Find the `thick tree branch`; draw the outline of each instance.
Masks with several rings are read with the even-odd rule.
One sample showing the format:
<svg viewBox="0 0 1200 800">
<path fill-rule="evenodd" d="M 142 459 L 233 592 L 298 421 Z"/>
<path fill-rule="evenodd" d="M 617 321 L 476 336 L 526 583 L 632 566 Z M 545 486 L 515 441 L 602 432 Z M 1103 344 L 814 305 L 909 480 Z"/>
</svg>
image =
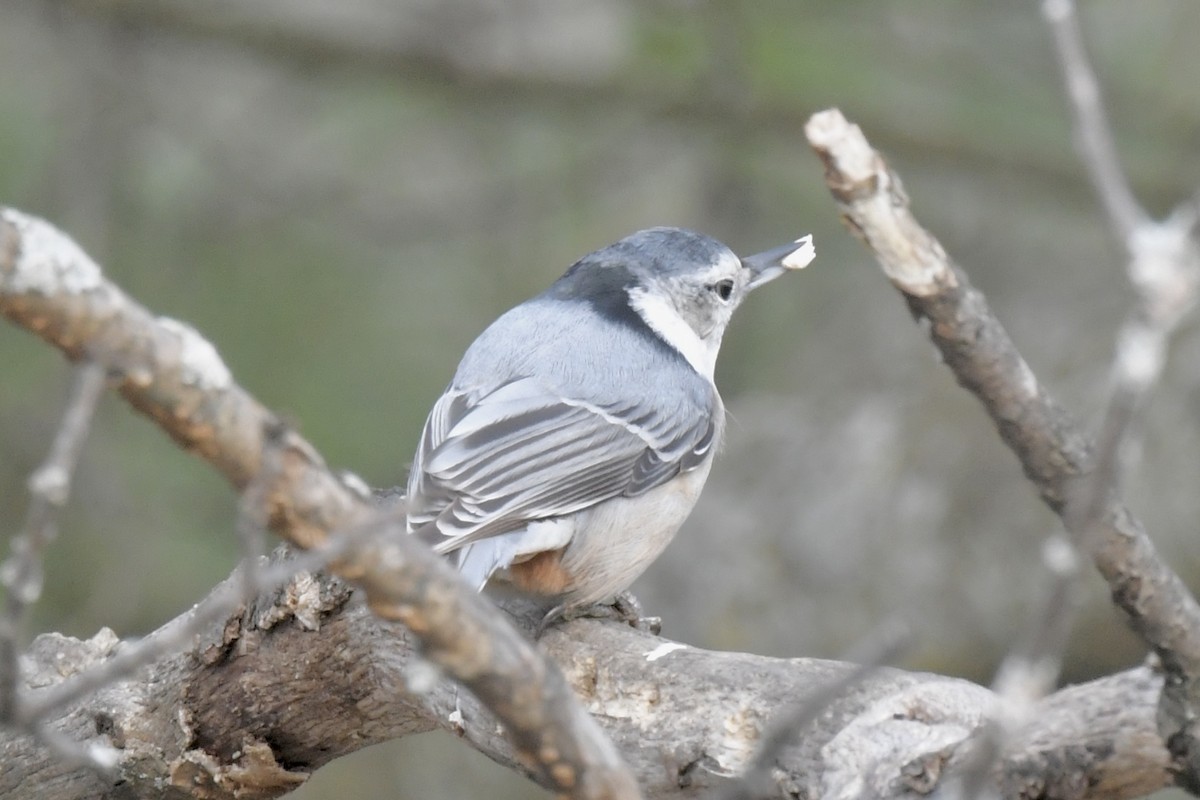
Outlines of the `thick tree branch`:
<svg viewBox="0 0 1200 800">
<path fill-rule="evenodd" d="M 135 678 L 117 682 L 58 711 L 48 723 L 55 733 L 80 741 L 104 741 L 120 748 L 124 786 L 118 791 L 91 772 L 60 763 L 23 733 L 0 730 L 0 796 L 43 798 L 227 798 L 235 787 L 243 799 L 272 797 L 303 781 L 312 770 L 357 748 L 437 728 L 453 732 L 504 765 L 525 769 L 488 710 L 449 681 L 430 680 L 412 634 L 371 614 L 344 582 L 301 571 L 285 588 L 210 624 L 189 648 L 166 652 Z M 881 668 L 830 700 L 829 687 L 860 671 L 855 665 L 810 659 L 780 659 L 691 648 L 612 622 L 579 620 L 549 631 L 542 642 L 566 675 L 572 690 L 622 749 L 648 798 L 705 797 L 745 769 L 781 704 L 823 698 L 825 709 L 776 755 L 768 796 L 906 798 L 931 792 L 970 754 L 973 735 L 996 701 L 992 692 L 963 680 Z M 1039 703 L 993 778 L 1006 796 L 1134 798 L 1167 784 L 1170 758 L 1155 730 L 1154 703 L 1163 681 L 1150 668 L 1140 668 L 1058 692 Z M 37 694 L 54 691 L 63 674 L 103 664 L 128 646 L 104 631 L 86 643 L 51 634 L 34 642 L 25 671 Z M 237 592 L 243 584 L 236 573 L 214 591 Z"/>
<path fill-rule="evenodd" d="M 980 400 L 1045 501 L 1074 529 L 1082 522 L 1066 512 L 1077 485 L 1096 468 L 1093 446 L 1070 417 L 1045 391 L 980 293 L 946 255 L 939 242 L 914 220 L 898 178 L 867 142 L 858 128 L 848 123 L 836 109 L 815 114 L 806 127 L 807 138 L 826 165 L 826 180 L 849 226 L 875 254 L 888 277 L 902 293 L 915 317 L 928 324 L 928 332 L 959 382 Z M 1090 554 L 1133 628 L 1155 649 L 1177 680 L 1169 681 L 1163 696 L 1164 709 L 1179 708 L 1180 712 L 1164 714 L 1162 736 L 1178 753 L 1193 751 L 1189 704 L 1193 676 L 1200 674 L 1200 607 L 1176 574 L 1162 561 L 1140 524 L 1111 490 L 1104 490 Z M 1196 787 L 1192 764 L 1180 762 L 1183 784 Z"/>
<path fill-rule="evenodd" d="M 262 471 L 264 453 L 274 459 L 271 486 L 261 489 L 272 530 L 306 550 L 324 544 L 330 531 L 369 528 L 392 533 L 366 537 L 344 552 L 332 569 L 364 589 L 367 601 L 378 616 L 402 622 L 417 634 L 428 657 L 474 693 L 501 719 L 529 768 L 543 784 L 576 797 L 637 797 L 637 787 L 612 744 L 574 699 L 560 673 L 488 601 L 467 588 L 447 565 L 388 521 L 374 514 L 370 505 L 331 474 L 311 446 L 293 432 L 283 430 L 270 413 L 235 383 L 214 348 L 188 325 L 152 315 L 106 280 L 97 266 L 70 239 L 45 222 L 11 209 L 0 210 L 0 313 L 59 348 L 72 359 L 87 358 L 108 368 L 124 398 L 157 423 L 186 449 L 206 459 L 242 490 Z"/>
<path fill-rule="evenodd" d="M 874 633 L 849 659 L 858 666 L 826 684 L 820 690 L 807 693 L 794 705 L 778 713 L 764 726 L 759 747 L 739 777 L 718 794 L 715 800 L 751 800 L 771 795 L 773 772 L 800 735 L 807 732 L 827 708 L 847 695 L 859 684 L 864 682 L 883 664 L 892 662 L 911 641 L 911 632 L 907 625 L 894 621 Z"/>
</svg>

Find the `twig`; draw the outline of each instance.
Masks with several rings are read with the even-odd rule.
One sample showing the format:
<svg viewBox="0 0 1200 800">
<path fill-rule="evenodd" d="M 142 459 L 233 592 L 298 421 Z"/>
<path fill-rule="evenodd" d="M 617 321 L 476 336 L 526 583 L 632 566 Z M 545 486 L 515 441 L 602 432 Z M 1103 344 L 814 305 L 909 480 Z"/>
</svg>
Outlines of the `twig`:
<svg viewBox="0 0 1200 800">
<path fill-rule="evenodd" d="M 1148 220 L 1137 202 L 1121 169 L 1110 127 L 1107 121 L 1097 81 L 1086 56 L 1073 0 L 1043 0 L 1042 11 L 1052 29 L 1061 66 L 1074 113 L 1075 129 L 1080 150 L 1098 194 L 1123 242 L 1127 242 L 1137 228 Z"/>
<path fill-rule="evenodd" d="M 0 313 L 72 356 L 86 351 L 116 374 L 119 392 L 137 409 L 151 417 L 184 448 L 204 458 L 242 490 L 261 472 L 268 434 L 279 427 L 273 415 L 236 383 L 212 345 L 186 324 L 153 316 L 106 280 L 100 270 L 68 237 L 43 221 L 11 209 L 0 209 Z M 382 618 L 402 622 L 423 642 L 425 655 L 474 693 L 498 718 L 542 785 L 579 798 L 632 798 L 640 796 L 631 772 L 597 723 L 582 709 L 559 670 L 511 625 L 499 609 L 470 589 L 447 564 L 407 535 L 395 535 L 355 548 L 331 566 L 332 571 L 362 588 L 372 610 Z M 372 507 L 330 472 L 312 446 L 291 431 L 279 444 L 281 463 L 277 478 L 263 493 L 269 528 L 303 550 L 326 543 L 330 531 L 355 527 L 372 519 Z"/>
<path fill-rule="evenodd" d="M 6 606 L 0 621 L 0 723 L 15 720 L 21 712 L 18 694 L 20 642 L 27 610 L 40 596 L 44 578 L 42 556 L 45 549 L 57 534 L 56 516 L 69 497 L 72 477 L 80 456 L 97 403 L 105 385 L 105 370 L 97 364 L 85 363 L 76 369 L 65 413 L 45 462 L 33 472 L 28 482 L 30 504 L 22 528 L 11 540 L 12 555 L 0 566 L 0 579 L 6 591 Z"/>
<path fill-rule="evenodd" d="M 1118 158 L 1096 79 L 1085 50 L 1073 0 L 1043 0 L 1042 11 L 1052 31 L 1080 145 L 1080 153 L 1098 197 L 1130 257 L 1129 276 L 1140 300 L 1120 331 L 1113 363 L 1111 394 L 1098 435 L 1094 469 L 1068 510 L 1068 527 L 1079 532 L 1085 547 L 1090 544 L 1090 533 L 1104 513 L 1106 494 L 1117 486 L 1121 446 L 1143 400 L 1160 377 L 1170 333 L 1195 302 L 1200 256 L 1191 236 L 1197 218 L 1194 202 L 1185 203 L 1164 223 L 1153 222 L 1135 198 Z"/>
<path fill-rule="evenodd" d="M 140 668 L 188 645 L 193 637 L 243 603 L 249 613 L 257 596 L 277 589 L 300 573 L 321 570 L 365 536 L 364 531 L 349 531 L 346 535 L 335 537 L 326 546 L 312 549 L 262 569 L 259 565 L 260 555 L 253 553 L 253 546 L 262 547 L 263 535 L 261 529 L 240 534 L 244 551 L 239 568 L 240 581 L 224 583 L 188 612 L 180 615 L 148 637 L 122 644 L 121 649 L 104 662 L 19 703 L 13 721 L 28 727 L 56 753 L 101 769 L 109 766 L 100 751 L 82 746 L 63 738 L 54 738 L 41 727 L 41 722 L 66 706 L 136 672 Z M 103 389 L 103 369 L 89 364 L 81 369 L 77 388 L 84 383 L 83 368 L 98 376 L 98 386 Z M 69 413 L 62 429 L 78 429 L 87 423 Z M 71 406 L 78 411 L 79 402 L 96 402 L 83 392 L 71 392 L 77 402 Z M 252 500 L 262 501 L 262 495 L 251 492 L 258 482 L 253 482 L 247 492 Z M 245 512 L 253 526 L 254 507 L 252 503 Z M 95 391 L 88 383 L 88 392 Z"/>
<path fill-rule="evenodd" d="M 1057 532 L 1049 537 L 1043 547 L 1042 560 L 1049 576 L 1045 600 L 1036 606 L 1026 636 L 1003 660 L 992 683 L 996 700 L 987 721 L 974 737 L 973 749 L 961 773 L 959 795 L 968 799 L 990 796 L 989 777 L 1015 736 L 1033 720 L 1039 702 L 1055 689 L 1076 609 L 1076 587 L 1080 573 L 1079 552 L 1074 541 L 1066 535 Z"/>
<path fill-rule="evenodd" d="M 1069 502 L 1065 520 L 1078 545 L 1087 553 L 1103 545 L 1099 538 L 1110 497 L 1116 493 L 1121 475 L 1121 458 L 1140 410 L 1161 376 L 1171 335 L 1184 316 L 1194 307 L 1200 278 L 1200 249 L 1193 237 L 1198 212 L 1193 200 L 1184 202 L 1163 222 L 1154 222 L 1136 201 L 1117 157 L 1095 79 L 1083 45 L 1073 0 L 1045 0 L 1042 10 L 1052 30 L 1076 122 L 1082 156 L 1102 204 L 1119 233 L 1129 256 L 1128 274 L 1138 299 L 1118 333 L 1111 374 L 1110 395 L 1098 434 L 1095 466 Z M 1151 640 L 1170 675 L 1160 702 L 1161 729 L 1181 765 L 1181 782 L 1195 791 L 1200 788 L 1200 732 L 1195 721 L 1200 714 L 1200 665 L 1195 650 L 1182 650 Z M 1190 632 L 1193 639 L 1199 634 L 1194 627 Z"/>
<path fill-rule="evenodd" d="M 281 461 L 277 454 L 272 458 L 273 448 L 269 448 L 264 454 L 259 472 L 242 491 L 238 504 L 236 530 L 241 555 L 240 564 L 242 596 L 246 603 L 246 614 L 250 613 L 253 600 L 259 590 L 262 578 L 258 573 L 259 569 L 258 563 L 266 548 L 266 530 L 269 522 L 267 518 L 268 509 L 267 493 L 271 484 L 279 478 L 282 467 Z"/>
<path fill-rule="evenodd" d="M 107 745 L 96 743 L 85 744 L 61 735 L 43 726 L 32 726 L 31 732 L 36 739 L 66 765 L 87 768 L 107 777 L 112 777 L 114 768 L 120 761 L 120 750 Z"/>
</svg>

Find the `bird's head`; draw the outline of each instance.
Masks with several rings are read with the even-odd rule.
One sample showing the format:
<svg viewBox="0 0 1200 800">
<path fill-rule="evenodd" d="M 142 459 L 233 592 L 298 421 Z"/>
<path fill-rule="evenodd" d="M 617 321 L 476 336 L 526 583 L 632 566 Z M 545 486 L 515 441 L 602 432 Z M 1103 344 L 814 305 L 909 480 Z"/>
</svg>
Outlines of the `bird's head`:
<svg viewBox="0 0 1200 800">
<path fill-rule="evenodd" d="M 712 379 L 717 352 L 732 314 L 748 293 L 790 270 L 804 268 L 814 257 L 811 235 L 786 246 L 740 259 L 730 248 L 713 238 L 685 229 L 661 227 L 639 231 L 580 260 L 560 281 L 575 299 L 625 304 L 657 335 L 681 354 L 699 372 Z"/>
</svg>

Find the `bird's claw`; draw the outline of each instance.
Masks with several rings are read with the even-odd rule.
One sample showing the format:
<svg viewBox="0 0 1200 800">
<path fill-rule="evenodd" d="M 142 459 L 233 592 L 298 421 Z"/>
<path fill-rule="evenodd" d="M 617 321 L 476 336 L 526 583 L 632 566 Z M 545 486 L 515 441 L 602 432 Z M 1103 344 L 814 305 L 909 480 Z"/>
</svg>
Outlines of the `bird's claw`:
<svg viewBox="0 0 1200 800">
<path fill-rule="evenodd" d="M 565 604 L 554 607 L 544 616 L 535 631 L 535 639 L 540 639 L 549 627 L 558 622 L 582 618 L 613 619 L 627 624 L 636 629 L 657 635 L 661 632 L 662 621 L 661 617 L 644 615 L 642 605 L 631 592 L 623 591 L 616 596 L 613 602 L 574 607 Z"/>
<path fill-rule="evenodd" d="M 617 595 L 613 603 L 609 607 L 617 619 L 625 622 L 636 629 L 656 635 L 661 634 L 662 620 L 661 616 L 646 616 L 639 600 L 630 591 L 623 591 Z"/>
</svg>

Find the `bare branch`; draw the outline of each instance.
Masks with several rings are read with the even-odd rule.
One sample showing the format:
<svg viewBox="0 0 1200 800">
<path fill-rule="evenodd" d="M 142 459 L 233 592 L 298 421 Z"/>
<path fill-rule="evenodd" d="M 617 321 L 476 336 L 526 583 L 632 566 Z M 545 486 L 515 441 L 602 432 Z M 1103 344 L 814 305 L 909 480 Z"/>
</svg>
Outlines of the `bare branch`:
<svg viewBox="0 0 1200 800">
<path fill-rule="evenodd" d="M 22 529 L 11 539 L 12 554 L 0 567 L 0 581 L 6 590 L 6 607 L 0 622 L 0 723 L 10 722 L 21 715 L 17 686 L 20 680 L 18 660 L 26 611 L 40 596 L 44 577 L 42 554 L 57 533 L 55 516 L 68 499 L 73 474 L 86 439 L 91 419 L 105 383 L 104 369 L 96 364 L 86 363 L 77 369 L 70 391 L 67 408 L 46 460 L 29 478 L 30 504 Z"/>
<path fill-rule="evenodd" d="M 998 699 L 988 721 L 975 738 L 974 748 L 961 778 L 961 795 L 966 798 L 990 796 L 993 773 L 1005 751 L 1012 747 L 1019 733 L 1027 728 L 1033 720 L 1039 702 L 1053 690 L 1059 678 L 1063 656 L 1076 610 L 1075 589 L 1080 573 L 1080 556 L 1075 542 L 1066 535 L 1056 532 L 1047 539 L 1043 547 L 1042 559 L 1050 578 L 1045 598 L 1034 610 L 1028 632 L 1002 662 L 991 685 Z"/>
<path fill-rule="evenodd" d="M 939 243 L 912 218 L 900 181 L 855 127 L 835 109 L 815 114 L 806 127 L 807 138 L 826 165 L 826 180 L 849 226 L 870 248 L 917 318 L 927 322 L 930 336 L 960 383 L 980 400 L 1045 501 L 1061 516 L 1075 535 L 1077 522 L 1066 510 L 1080 480 L 1097 468 L 1093 447 L 1072 419 L 1045 391 L 978 290 L 950 260 Z M 1174 671 L 1189 677 L 1200 673 L 1200 607 L 1180 579 L 1161 559 L 1141 526 L 1112 491 L 1103 492 L 1091 556 L 1112 589 L 1114 600 L 1133 626 Z M 1163 740 L 1190 733 L 1187 715 L 1177 715 L 1164 723 Z M 1186 706 L 1192 690 L 1185 688 L 1177 701 Z M 1169 705 L 1167 697 L 1181 688 L 1169 684 L 1163 700 Z"/>
<path fill-rule="evenodd" d="M 281 478 L 282 459 L 277 447 L 272 444 L 279 437 L 267 437 L 266 446 L 259 472 L 243 490 L 239 499 L 236 529 L 241 555 L 240 569 L 243 586 L 242 595 L 249 613 L 251 601 L 262 589 L 262 577 L 258 574 L 260 558 L 266 551 L 268 495 L 271 485 Z M 327 561 L 321 561 L 320 567 L 327 567 Z M 321 550 L 327 549 L 330 543 L 326 544 Z"/>
<path fill-rule="evenodd" d="M 83 744 L 40 725 L 32 727 L 32 735 L 63 763 L 68 766 L 82 767 L 92 770 L 107 778 L 115 776 L 115 769 L 120 759 L 119 751 L 113 747 L 99 743 Z"/>
<path fill-rule="evenodd" d="M 1073 0 L 1044 0 L 1042 10 L 1052 30 L 1072 108 L 1082 156 L 1098 195 L 1131 258 L 1128 274 L 1141 300 L 1121 329 L 1114 359 L 1111 394 L 1098 435 L 1095 467 L 1068 511 L 1071 529 L 1081 532 L 1083 547 L 1090 547 L 1090 533 L 1104 515 L 1108 491 L 1115 489 L 1119 478 L 1119 457 L 1123 442 L 1140 404 L 1161 375 L 1169 334 L 1194 303 L 1200 266 L 1200 253 L 1191 237 L 1197 214 L 1191 202 L 1183 205 L 1164 223 L 1154 223 L 1136 201 L 1119 161 L 1093 70 L 1088 61 Z"/>
<path fill-rule="evenodd" d="M 437 728 L 455 732 L 472 746 L 513 769 L 527 770 L 487 708 L 447 680 L 411 687 L 420 645 L 412 633 L 374 617 L 339 580 L 317 575 L 314 585 L 289 585 L 285 592 L 259 599 L 251 616 L 235 609 L 178 651 L 169 650 L 139 673 L 61 709 L 44 725 L 76 741 L 119 747 L 121 795 L 148 798 L 278 796 L 322 765 L 364 746 Z M 648 798 L 694 798 L 719 789 L 746 768 L 783 700 L 810 697 L 858 670 L 854 665 L 806 658 L 783 659 L 693 648 L 614 623 L 580 619 L 549 631 L 542 641 L 578 696 L 628 757 Z M 959 679 L 880 668 L 831 701 L 771 765 L 769 796 L 846 797 L 909 797 L 941 789 L 996 701 L 993 692 Z M 1088 787 L 1087 798 L 1137 798 L 1169 782 L 1170 756 L 1155 730 L 1155 704 L 1163 680 L 1149 668 L 1140 668 L 1055 693 L 1039 703 L 1000 765 L 997 779 L 1007 797 L 1081 798 L 1067 787 Z M 71 769 L 12 729 L 0 729 L 6 769 L 0 770 L 0 796 L 64 800 L 117 794 L 90 770 Z M 80 642 L 56 635 L 41 636 L 32 647 L 26 677 L 43 685 L 32 693 L 55 692 L 65 669 L 91 669 L 124 650 L 110 633 L 108 641 Z M 242 584 L 236 574 L 216 590 L 235 598 Z M 460 702 L 461 726 L 450 716 Z"/>
<path fill-rule="evenodd" d="M 293 432 L 282 430 L 271 414 L 235 382 L 212 345 L 186 324 L 151 315 L 104 278 L 99 268 L 65 235 L 43 221 L 11 209 L 0 210 L 0 312 L 74 358 L 89 357 L 109 368 L 122 395 L 137 409 L 152 418 L 185 449 L 206 459 L 241 490 L 260 473 L 268 436 L 278 435 L 279 475 L 263 493 L 270 529 L 299 547 L 309 549 L 327 542 L 330 531 L 351 529 L 374 521 L 372 508 L 328 470 L 313 447 Z M 613 745 L 575 699 L 559 671 L 489 601 L 470 590 L 442 560 L 403 532 L 368 540 L 332 565 L 335 572 L 363 588 L 374 613 L 403 623 L 422 640 L 426 656 L 479 697 L 499 717 L 539 782 L 563 793 L 587 798 L 639 796 L 635 782 Z"/>
<path fill-rule="evenodd" d="M 1147 217 L 1136 200 L 1120 167 L 1115 145 L 1103 106 L 1097 81 L 1086 55 L 1073 0 L 1044 0 L 1042 10 L 1052 30 L 1069 97 L 1073 108 L 1078 145 L 1096 190 L 1109 218 L 1126 246 L 1135 230 L 1146 223 Z"/>
<path fill-rule="evenodd" d="M 1141 300 L 1121 330 L 1112 370 L 1112 388 L 1096 442 L 1094 466 L 1069 495 L 1063 517 L 1069 535 L 1054 534 L 1047 540 L 1043 556 L 1050 578 L 1046 599 L 1035 613 L 1028 637 L 1002 662 L 993 686 L 1000 700 L 995 715 L 980 736 L 974 763 L 962 780 L 965 797 L 980 796 L 997 759 L 1029 717 L 1036 703 L 1056 686 L 1076 607 L 1075 596 L 1080 552 L 1090 555 L 1100 535 L 1110 496 L 1117 491 L 1121 474 L 1121 455 L 1140 405 L 1160 376 L 1170 331 L 1194 301 L 1197 273 L 1194 249 L 1189 239 L 1192 220 L 1179 213 L 1171 224 L 1156 225 L 1137 204 L 1118 159 L 1096 80 L 1088 62 L 1072 0 L 1044 0 L 1042 10 L 1053 31 L 1072 107 L 1080 152 L 1106 212 L 1133 258 L 1129 271 Z"/>
<path fill-rule="evenodd" d="M 1153 222 L 1137 203 L 1119 163 L 1094 76 L 1084 48 L 1073 0 L 1045 0 L 1042 10 L 1053 31 L 1080 138 L 1083 159 L 1107 213 L 1119 231 L 1130 259 L 1127 273 L 1139 299 L 1119 331 L 1111 374 L 1110 394 L 1098 435 L 1094 468 L 1070 498 L 1065 518 L 1079 548 L 1089 553 L 1101 546 L 1100 536 L 1109 501 L 1119 488 L 1122 455 L 1138 414 L 1163 372 L 1170 336 L 1182 318 L 1194 307 L 1200 275 L 1200 249 L 1193 237 L 1197 214 L 1193 202 L 1183 202 L 1165 222 Z M 1194 790 L 1200 788 L 1200 734 L 1194 721 L 1200 711 L 1200 663 L 1195 660 L 1196 653 L 1159 647 L 1152 641 L 1174 678 L 1162 699 L 1164 733 L 1171 737 L 1173 751 L 1183 765 L 1183 782 Z M 1191 637 L 1200 635 L 1193 627 Z"/>
</svg>

